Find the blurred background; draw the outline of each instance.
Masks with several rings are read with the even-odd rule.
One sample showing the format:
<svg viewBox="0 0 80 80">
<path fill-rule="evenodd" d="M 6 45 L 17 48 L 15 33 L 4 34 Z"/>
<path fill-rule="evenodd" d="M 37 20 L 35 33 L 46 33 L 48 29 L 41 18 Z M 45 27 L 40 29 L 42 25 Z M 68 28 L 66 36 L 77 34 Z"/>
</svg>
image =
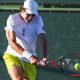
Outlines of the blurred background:
<svg viewBox="0 0 80 80">
<path fill-rule="evenodd" d="M 55 59 L 61 56 L 62 55 L 69 53 L 71 53 L 80 52 L 80 0 L 37 0 L 37 1 L 39 5 L 39 10 L 38 8 L 39 13 L 42 17 L 43 19 L 46 31 L 47 41 L 48 39 L 48 59 Z M 5 51 L 7 46 L 7 42 L 5 34 L 4 28 L 6 25 L 6 21 L 9 15 L 12 14 L 17 13 L 19 11 L 19 7 L 23 4 L 24 0 L 0 0 L 0 33 L 1 31 L 0 36 L 0 58 L 3 56 L 4 51 Z M 80 80 L 80 77 L 71 77 L 64 74 L 60 72 L 48 70 L 42 69 L 38 69 L 37 76 L 37 80 L 61 80 L 59 79 L 64 80 Z M 10 80 L 9 75 L 7 73 L 6 68 L 4 62 L 0 59 L 0 76 L 0 80 Z M 37 45 L 37 49 L 38 53 L 41 53 L 40 52 L 39 45 Z M 39 59 L 41 56 L 42 55 L 38 54 Z"/>
</svg>

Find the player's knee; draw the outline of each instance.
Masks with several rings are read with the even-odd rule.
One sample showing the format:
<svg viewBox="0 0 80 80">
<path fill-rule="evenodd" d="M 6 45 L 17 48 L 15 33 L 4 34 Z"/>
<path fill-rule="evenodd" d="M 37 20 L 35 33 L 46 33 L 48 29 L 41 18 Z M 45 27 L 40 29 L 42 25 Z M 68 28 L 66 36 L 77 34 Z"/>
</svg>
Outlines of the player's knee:
<svg viewBox="0 0 80 80">
<path fill-rule="evenodd" d="M 23 77 L 16 77 L 11 80 L 24 80 Z"/>
<path fill-rule="evenodd" d="M 25 78 L 22 80 L 29 80 L 31 79 Z"/>
<path fill-rule="evenodd" d="M 11 76 L 12 80 L 24 80 L 22 76 L 20 75 L 15 75 Z"/>
</svg>

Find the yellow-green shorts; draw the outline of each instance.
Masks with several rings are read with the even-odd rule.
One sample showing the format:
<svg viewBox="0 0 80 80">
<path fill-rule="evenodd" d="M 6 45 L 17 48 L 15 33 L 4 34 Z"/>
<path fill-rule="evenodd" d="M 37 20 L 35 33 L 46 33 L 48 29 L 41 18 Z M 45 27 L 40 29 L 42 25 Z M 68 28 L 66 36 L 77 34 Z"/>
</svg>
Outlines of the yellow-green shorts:
<svg viewBox="0 0 80 80">
<path fill-rule="evenodd" d="M 23 63 L 25 70 L 23 68 L 22 63 L 19 58 L 12 55 L 8 53 L 5 53 L 3 57 L 4 60 L 7 68 L 8 70 L 14 65 L 16 65 L 20 67 L 21 69 L 22 67 L 22 73 L 23 77 L 26 77 L 30 79 L 31 80 L 35 80 L 36 76 L 36 69 L 35 65 L 33 65 L 27 62 L 23 62 Z"/>
</svg>

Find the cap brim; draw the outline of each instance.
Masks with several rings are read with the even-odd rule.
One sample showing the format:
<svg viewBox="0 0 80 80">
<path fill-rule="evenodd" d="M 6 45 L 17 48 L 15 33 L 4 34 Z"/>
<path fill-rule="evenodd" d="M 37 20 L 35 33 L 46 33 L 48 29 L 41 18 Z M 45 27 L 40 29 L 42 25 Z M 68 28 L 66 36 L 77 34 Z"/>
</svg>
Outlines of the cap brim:
<svg viewBox="0 0 80 80">
<path fill-rule="evenodd" d="M 26 9 L 26 13 L 30 14 L 34 14 L 38 15 L 38 12 L 39 11 L 35 10 Z"/>
</svg>

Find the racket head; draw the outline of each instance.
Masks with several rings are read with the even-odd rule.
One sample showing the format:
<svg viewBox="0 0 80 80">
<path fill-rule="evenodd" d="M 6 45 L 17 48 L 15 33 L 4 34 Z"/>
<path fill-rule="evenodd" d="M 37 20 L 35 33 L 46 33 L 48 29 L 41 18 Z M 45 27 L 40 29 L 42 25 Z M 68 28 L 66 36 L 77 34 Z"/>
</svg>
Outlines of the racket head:
<svg viewBox="0 0 80 80">
<path fill-rule="evenodd" d="M 59 69 L 65 73 L 70 75 L 71 76 L 80 76 L 80 70 L 76 70 L 75 68 L 75 64 L 78 63 L 80 63 L 80 53 L 71 53 L 67 54 L 58 58 L 57 60 L 50 60 L 49 64 L 53 67 L 57 69 Z"/>
</svg>

